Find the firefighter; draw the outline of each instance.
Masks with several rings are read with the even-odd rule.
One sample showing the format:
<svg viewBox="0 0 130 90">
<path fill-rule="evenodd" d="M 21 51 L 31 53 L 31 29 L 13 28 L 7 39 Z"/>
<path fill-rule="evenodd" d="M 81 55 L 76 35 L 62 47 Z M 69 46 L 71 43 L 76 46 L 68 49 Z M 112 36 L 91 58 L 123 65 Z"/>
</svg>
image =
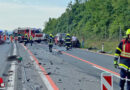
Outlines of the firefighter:
<svg viewBox="0 0 130 90">
<path fill-rule="evenodd" d="M 24 36 L 24 43 L 25 47 L 28 41 L 28 35 L 26 33 Z"/>
<path fill-rule="evenodd" d="M 14 39 L 17 44 L 18 37 L 16 36 L 15 35 Z"/>
<path fill-rule="evenodd" d="M 11 44 L 13 41 L 13 36 L 11 34 L 10 38 Z"/>
<path fill-rule="evenodd" d="M 4 40 L 5 42 L 7 38 L 5 34 L 4 36 Z"/>
<path fill-rule="evenodd" d="M 30 34 L 29 42 L 30 41 L 32 47 L 33 42 L 33 38 Z"/>
<path fill-rule="evenodd" d="M 65 47 L 66 45 L 66 50 L 69 50 L 71 47 L 71 39 L 70 34 L 67 33 L 65 39 L 65 45 L 66 43 Z"/>
<path fill-rule="evenodd" d="M 51 35 L 50 33 L 48 41 L 49 47 L 49 51 L 52 52 L 53 44 L 54 41 L 52 33 Z"/>
<path fill-rule="evenodd" d="M 130 80 L 130 30 L 129 28 L 126 32 L 126 35 L 127 37 L 121 41 L 119 45 L 116 49 L 115 53 L 114 64 L 115 68 L 119 67 L 120 69 L 120 75 L 121 79 L 120 80 L 120 84 L 119 84 L 121 89 L 119 90 L 124 90 L 125 82 L 126 82 L 126 78 Z M 127 81 L 127 90 L 130 90 L 130 81 Z M 119 57 L 120 59 L 119 63 L 118 64 Z"/>
</svg>

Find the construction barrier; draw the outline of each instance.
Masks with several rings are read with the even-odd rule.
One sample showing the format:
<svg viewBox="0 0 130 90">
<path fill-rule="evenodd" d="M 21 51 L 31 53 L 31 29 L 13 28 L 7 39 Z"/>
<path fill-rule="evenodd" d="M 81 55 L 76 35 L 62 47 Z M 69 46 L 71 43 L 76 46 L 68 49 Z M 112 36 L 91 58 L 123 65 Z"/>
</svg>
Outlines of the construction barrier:
<svg viewBox="0 0 130 90">
<path fill-rule="evenodd" d="M 111 73 L 106 72 L 102 72 L 101 75 L 101 90 L 113 90 L 113 77 Z"/>
<path fill-rule="evenodd" d="M 5 84 L 2 77 L 0 77 L 0 89 L 4 89 L 5 88 Z"/>
</svg>

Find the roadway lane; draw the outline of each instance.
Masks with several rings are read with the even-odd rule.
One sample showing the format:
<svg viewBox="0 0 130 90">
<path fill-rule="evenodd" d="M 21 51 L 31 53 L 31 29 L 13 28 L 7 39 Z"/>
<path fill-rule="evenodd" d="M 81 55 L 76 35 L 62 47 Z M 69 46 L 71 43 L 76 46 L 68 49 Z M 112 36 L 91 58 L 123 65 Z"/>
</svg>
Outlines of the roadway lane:
<svg viewBox="0 0 130 90">
<path fill-rule="evenodd" d="M 111 70 L 115 72 L 119 73 L 119 70 L 115 69 L 113 63 L 113 61 L 114 57 L 102 54 L 95 53 L 87 51 L 88 50 L 76 49 L 72 49 L 72 51 L 68 51 L 66 52 L 70 54 L 78 57 L 91 62 L 95 64 L 99 65 L 103 67 Z"/>
<path fill-rule="evenodd" d="M 46 53 L 49 52 L 48 49 L 47 45 L 43 44 L 34 44 L 31 48 L 29 44 L 28 48 L 35 54 L 37 58 L 43 59 L 49 59 L 54 57 L 52 56 L 54 56 L 64 61 L 67 64 L 59 66 L 60 68 L 62 67 L 65 71 L 68 66 L 69 68 L 64 72 L 59 70 L 59 72 L 64 73 L 64 76 L 59 75 L 53 76 L 55 75 L 51 75 L 52 78 L 56 83 L 60 89 L 61 90 L 64 88 L 62 87 L 69 88 L 64 90 L 72 90 L 72 89 L 76 90 L 94 90 L 93 86 L 97 88 L 97 90 L 100 90 L 100 76 L 103 71 L 96 68 L 89 64 L 79 60 L 75 58 L 64 54 L 60 55 L 59 56 L 55 50 L 53 53 L 52 53 L 46 58 L 44 57 L 48 55 Z M 114 69 L 113 64 L 113 57 L 104 55 L 101 55 L 94 53 L 89 52 L 85 50 L 78 49 L 74 49 L 71 51 L 66 51 L 70 54 L 76 56 L 87 61 L 89 61 L 95 64 L 99 65 L 103 67 L 111 70 L 114 71 L 118 72 L 118 71 Z M 114 78 L 114 90 L 119 90 L 119 86 L 118 85 L 119 79 L 115 77 Z M 58 77 L 62 78 L 62 81 L 67 82 L 65 83 L 60 84 L 56 82 Z M 55 49 L 61 50 L 66 52 L 65 48 L 54 46 Z M 79 86 L 75 85 L 74 83 L 78 81 L 80 81 L 80 85 Z M 45 53 L 45 54 L 40 55 L 41 53 Z M 66 75 L 69 78 L 65 78 Z M 72 83 L 70 84 L 68 86 L 68 83 Z M 56 62 L 58 61 L 52 60 Z M 80 89 L 78 87 L 80 86 Z M 85 83 L 84 81 L 85 79 Z M 86 89 L 87 88 L 89 89 Z"/>
<path fill-rule="evenodd" d="M 21 90 L 21 88 L 18 88 L 20 86 L 22 87 L 22 90 L 47 90 L 47 89 L 40 76 L 38 71 L 35 67 L 35 64 L 32 62 L 34 62 L 29 54 L 21 44 L 17 44 L 18 51 L 18 55 L 22 57 L 23 57 L 23 62 L 19 63 L 19 70 L 18 70 L 19 72 L 17 82 L 17 88 L 19 89 L 16 90 Z M 22 81 L 22 86 L 21 84 L 20 80 L 21 81 Z M 20 76 L 20 79 L 19 78 Z"/>
<path fill-rule="evenodd" d="M 97 65 L 102 66 L 102 67 L 118 73 L 119 73 L 119 70 L 114 68 L 113 63 L 113 57 L 111 56 L 99 54 L 95 53 L 80 49 L 74 49 L 70 51 L 65 51 L 65 52 L 70 54 L 71 55 L 78 57 L 81 59 L 85 60 Z M 103 71 L 94 67 L 91 66 L 93 65 L 87 66 L 87 63 L 86 63 L 82 61 L 80 61 L 80 60 L 64 54 L 65 55 L 63 55 L 59 57 L 65 58 L 66 58 L 66 59 L 68 62 L 73 64 L 76 59 L 77 60 L 78 60 L 81 62 L 77 64 L 74 64 L 75 66 L 80 68 L 81 70 L 87 74 L 89 74 L 95 77 L 97 77 L 98 80 L 100 80 L 101 73 L 105 71 Z M 119 80 L 120 79 L 114 76 L 113 79 L 114 86 L 114 90 L 119 90 L 119 85 L 118 87 Z M 59 50 L 63 50 L 65 49 L 61 49 Z M 73 61 L 71 60 L 75 60 Z M 90 68 L 92 69 L 89 69 Z M 96 69 L 93 69 L 94 68 Z"/>
<path fill-rule="evenodd" d="M 0 47 L 0 77 L 2 77 L 2 74 L 7 70 L 5 70 L 8 63 L 7 60 L 8 55 L 10 52 L 11 48 L 11 44 L 8 44 L 4 43 L 6 44 L 1 44 Z"/>
</svg>

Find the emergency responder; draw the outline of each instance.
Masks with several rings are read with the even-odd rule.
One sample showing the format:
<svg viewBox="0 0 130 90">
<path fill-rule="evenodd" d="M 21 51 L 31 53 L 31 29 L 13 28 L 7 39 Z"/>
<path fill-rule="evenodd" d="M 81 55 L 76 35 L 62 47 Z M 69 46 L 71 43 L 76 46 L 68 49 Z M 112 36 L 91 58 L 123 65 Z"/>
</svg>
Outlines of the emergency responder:
<svg viewBox="0 0 130 90">
<path fill-rule="evenodd" d="M 53 43 L 54 41 L 53 36 L 54 35 L 50 34 L 48 40 L 49 47 L 49 51 L 52 52 Z"/>
<path fill-rule="evenodd" d="M 30 34 L 29 42 L 31 43 L 31 47 L 33 43 L 33 38 Z"/>
<path fill-rule="evenodd" d="M 120 78 L 121 76 L 120 83 L 120 87 L 121 89 L 119 90 L 124 90 L 125 83 L 126 81 L 126 76 L 128 80 L 129 79 L 127 82 L 127 90 L 130 90 L 130 80 L 129 82 L 130 78 L 130 30 L 129 28 L 126 32 L 126 35 L 127 37 L 121 41 L 119 45 L 116 49 L 115 53 L 114 64 L 115 68 L 119 67 L 121 69 L 120 72 Z M 118 62 L 119 56 L 120 58 L 119 64 Z"/>
<path fill-rule="evenodd" d="M 65 45 L 66 43 L 65 47 L 66 45 L 66 50 L 69 50 L 71 47 L 71 38 L 69 33 L 67 33 L 65 39 Z"/>
<path fill-rule="evenodd" d="M 5 42 L 7 38 L 5 34 L 4 36 L 4 40 Z"/>
<path fill-rule="evenodd" d="M 11 34 L 10 38 L 11 44 L 13 41 L 13 36 Z"/>
<path fill-rule="evenodd" d="M 17 43 L 18 37 L 16 36 L 14 37 L 15 43 Z"/>
<path fill-rule="evenodd" d="M 26 33 L 24 36 L 24 43 L 25 47 L 28 41 L 28 35 Z"/>
</svg>

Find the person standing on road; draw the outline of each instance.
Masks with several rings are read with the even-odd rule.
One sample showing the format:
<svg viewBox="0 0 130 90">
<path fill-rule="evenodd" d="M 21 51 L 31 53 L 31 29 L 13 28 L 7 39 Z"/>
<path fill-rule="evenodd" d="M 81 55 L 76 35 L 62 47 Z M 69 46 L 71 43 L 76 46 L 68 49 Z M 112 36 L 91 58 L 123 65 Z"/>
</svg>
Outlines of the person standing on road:
<svg viewBox="0 0 130 90">
<path fill-rule="evenodd" d="M 85 40 L 83 35 L 82 40 L 82 48 L 84 48 L 84 44 Z"/>
<path fill-rule="evenodd" d="M 71 39 L 70 34 L 67 33 L 65 38 L 66 50 L 69 50 L 71 47 Z"/>
<path fill-rule="evenodd" d="M 48 41 L 49 47 L 49 51 L 52 52 L 53 44 L 54 41 L 52 33 L 51 35 L 50 33 Z"/>
<path fill-rule="evenodd" d="M 130 81 L 129 82 L 130 79 L 130 30 L 129 28 L 126 32 L 126 35 L 127 37 L 121 41 L 119 45 L 116 49 L 115 53 L 114 64 L 115 68 L 119 67 L 121 69 L 120 72 L 120 78 L 121 76 L 120 83 L 120 87 L 121 89 L 119 90 L 124 90 L 125 82 L 126 82 L 126 78 L 129 79 L 127 82 L 127 90 L 130 90 Z M 119 64 L 118 61 L 119 57 L 120 59 Z"/>
<path fill-rule="evenodd" d="M 76 44 L 77 40 L 77 38 L 74 34 L 72 37 L 72 47 L 76 47 L 76 46 L 77 42 Z"/>
<path fill-rule="evenodd" d="M 33 38 L 31 34 L 29 40 L 31 44 L 32 47 L 33 42 Z"/>
<path fill-rule="evenodd" d="M 14 38 L 16 44 L 18 40 L 18 37 L 16 36 Z"/>
<path fill-rule="evenodd" d="M 24 36 L 24 43 L 25 47 L 28 41 L 28 35 L 26 33 Z"/>
<path fill-rule="evenodd" d="M 6 41 L 6 35 L 4 35 L 4 41 Z"/>
<path fill-rule="evenodd" d="M 11 44 L 13 41 L 13 36 L 11 34 L 10 38 Z"/>
</svg>

